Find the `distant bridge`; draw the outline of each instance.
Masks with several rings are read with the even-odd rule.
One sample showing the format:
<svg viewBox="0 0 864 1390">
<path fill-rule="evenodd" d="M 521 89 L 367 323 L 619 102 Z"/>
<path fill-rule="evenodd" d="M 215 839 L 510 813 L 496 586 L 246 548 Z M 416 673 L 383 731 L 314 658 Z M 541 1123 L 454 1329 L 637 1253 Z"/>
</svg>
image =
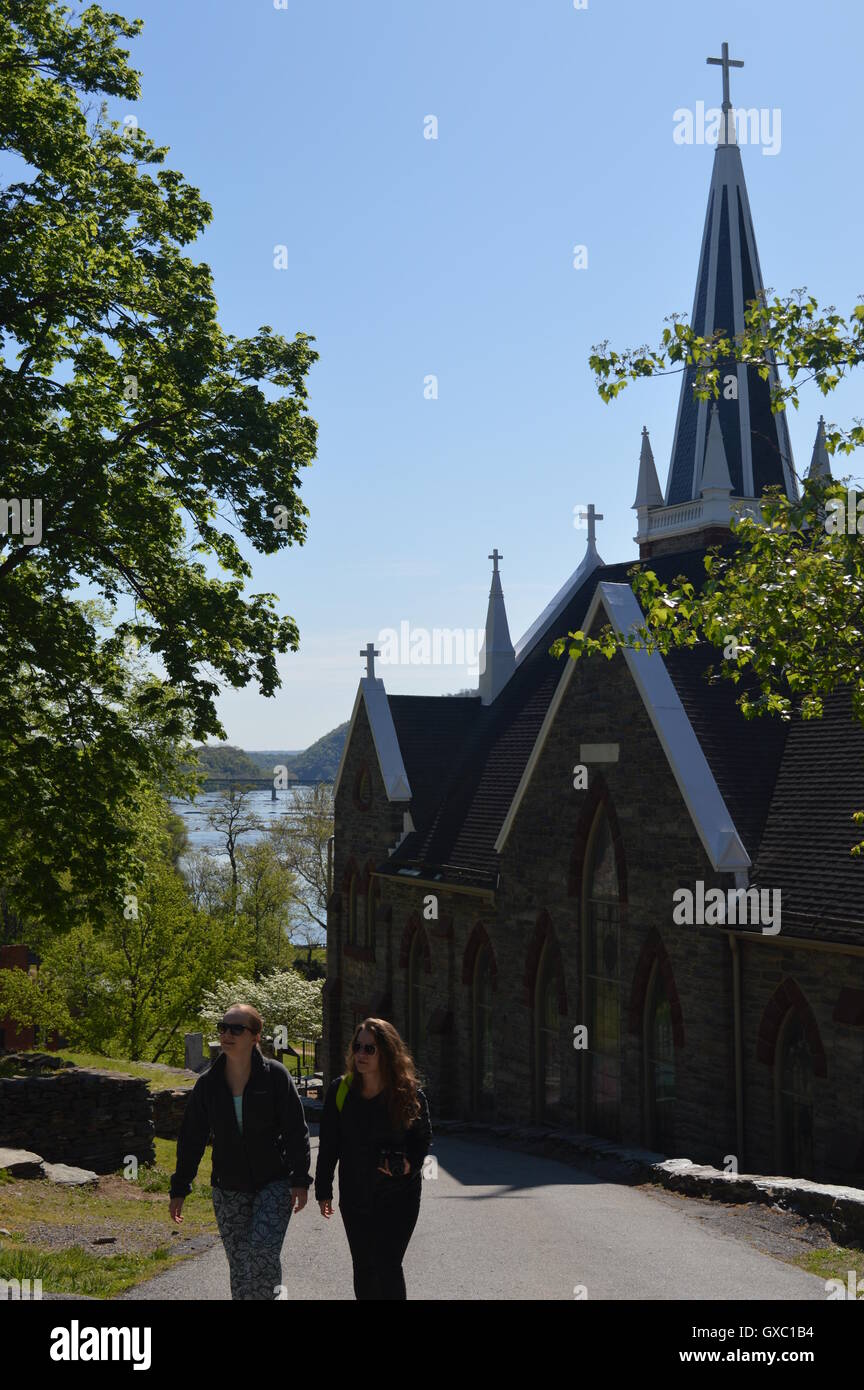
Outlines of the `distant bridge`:
<svg viewBox="0 0 864 1390">
<path fill-rule="evenodd" d="M 202 789 L 206 791 L 227 787 L 231 790 L 238 789 L 269 789 L 271 793 L 271 801 L 277 801 L 277 791 L 287 791 L 296 786 L 304 786 L 329 785 L 331 779 L 294 777 L 288 780 L 285 785 L 277 788 L 274 784 L 275 776 L 259 778 L 240 775 L 223 777 L 217 776 L 208 776 L 203 779 Z"/>
</svg>

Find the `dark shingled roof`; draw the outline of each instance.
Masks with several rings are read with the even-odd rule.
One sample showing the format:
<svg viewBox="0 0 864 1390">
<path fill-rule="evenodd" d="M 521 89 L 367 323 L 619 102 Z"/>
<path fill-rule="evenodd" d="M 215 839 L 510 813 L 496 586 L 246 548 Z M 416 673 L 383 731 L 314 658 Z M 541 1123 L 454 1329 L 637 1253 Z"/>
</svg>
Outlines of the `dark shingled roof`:
<svg viewBox="0 0 864 1390">
<path fill-rule="evenodd" d="M 821 921 L 827 925 L 857 924 L 859 931 L 864 920 L 864 857 L 853 857 L 849 850 L 864 837 L 864 828 L 853 823 L 852 812 L 864 809 L 864 728 L 852 717 L 851 698 L 846 693 L 825 698 L 822 719 L 791 723 L 784 756 L 771 803 L 756 867 L 755 880 L 762 887 L 780 889 L 783 915 L 801 923 Z"/>
<path fill-rule="evenodd" d="M 437 776 L 438 796 L 431 815 L 425 814 L 429 801 L 412 812 L 416 831 L 406 839 L 381 870 L 396 874 L 400 868 L 421 868 L 422 876 L 494 888 L 498 870 L 498 856 L 494 847 L 567 660 L 550 657 L 548 649 L 554 638 L 577 628 L 584 618 L 598 581 L 625 582 L 636 560 L 617 565 L 597 567 L 585 580 L 559 616 L 540 634 L 496 700 L 484 708 L 479 701 L 457 701 L 481 706 L 468 729 L 460 757 L 448 765 L 442 761 Z M 702 550 L 653 559 L 651 566 L 665 582 L 683 573 L 696 582 L 703 577 Z M 428 700 L 430 723 L 443 719 L 450 725 L 454 715 L 443 707 L 456 704 L 457 700 L 435 698 Z M 396 704 L 407 697 L 389 697 L 397 721 Z M 406 769 L 413 789 L 411 767 L 406 756 Z"/>
<path fill-rule="evenodd" d="M 827 698 L 823 720 L 785 723 L 769 716 L 746 721 L 736 704 L 741 687 L 722 679 L 706 680 L 707 668 L 721 665 L 722 654 L 706 649 L 673 651 L 664 661 L 735 825 L 754 864 L 754 881 L 761 886 L 781 888 L 783 915 L 791 921 L 860 924 L 864 921 L 864 858 L 854 859 L 848 851 L 862 834 L 850 819 L 854 810 L 864 808 L 864 729 L 852 719 L 848 696 Z M 411 868 L 423 878 L 472 887 L 495 888 L 499 861 L 494 847 L 567 661 L 548 655 L 552 640 L 582 625 L 598 582 L 624 583 L 635 561 L 595 569 L 538 638 L 494 703 L 484 707 L 479 699 L 391 696 L 389 701 L 413 795 L 412 810 L 415 830 L 380 868 L 387 875 Z M 704 578 L 703 549 L 643 561 L 667 584 L 681 573 L 697 584 Z"/>
</svg>

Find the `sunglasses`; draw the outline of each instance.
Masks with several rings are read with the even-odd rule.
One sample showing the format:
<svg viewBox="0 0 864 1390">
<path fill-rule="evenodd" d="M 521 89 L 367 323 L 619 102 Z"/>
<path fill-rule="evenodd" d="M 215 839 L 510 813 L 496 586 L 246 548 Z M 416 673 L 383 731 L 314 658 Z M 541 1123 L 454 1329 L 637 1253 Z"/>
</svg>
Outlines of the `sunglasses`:
<svg viewBox="0 0 864 1390">
<path fill-rule="evenodd" d="M 224 1020 L 217 1025 L 217 1032 L 221 1034 L 229 1033 L 233 1036 L 240 1036 L 242 1032 L 247 1030 L 254 1033 L 254 1030 L 245 1025 L 238 1023 L 227 1023 Z"/>
<path fill-rule="evenodd" d="M 362 1052 L 370 1056 L 375 1054 L 377 1050 L 377 1045 L 368 1043 L 364 1044 L 354 1040 L 353 1047 L 353 1051 L 355 1054 Z"/>
</svg>

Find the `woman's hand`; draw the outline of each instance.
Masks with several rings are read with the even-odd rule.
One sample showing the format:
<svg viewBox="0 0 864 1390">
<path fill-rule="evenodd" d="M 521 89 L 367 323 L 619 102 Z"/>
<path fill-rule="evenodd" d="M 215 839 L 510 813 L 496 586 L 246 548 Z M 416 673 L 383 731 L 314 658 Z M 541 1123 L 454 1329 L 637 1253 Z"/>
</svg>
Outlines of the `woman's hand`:
<svg viewBox="0 0 864 1390">
<path fill-rule="evenodd" d="M 389 1166 L 389 1161 L 385 1161 L 385 1166 L 379 1166 L 377 1170 L 389 1176 L 394 1176 Z M 410 1173 L 410 1162 L 406 1155 L 403 1159 L 403 1175 L 406 1176 Z"/>
<path fill-rule="evenodd" d="M 183 1222 L 182 1209 L 184 1201 L 184 1197 L 174 1197 L 170 1199 L 169 1208 L 169 1213 L 171 1218 L 175 1223 L 179 1224 Z"/>
<path fill-rule="evenodd" d="M 332 1199 L 319 1200 L 319 1206 L 322 1216 L 328 1219 L 332 1216 L 333 1212 Z"/>
<path fill-rule="evenodd" d="M 292 1211 L 295 1213 L 300 1211 L 305 1207 L 307 1200 L 307 1189 L 304 1187 L 296 1187 L 291 1189 L 293 1204 Z"/>
</svg>

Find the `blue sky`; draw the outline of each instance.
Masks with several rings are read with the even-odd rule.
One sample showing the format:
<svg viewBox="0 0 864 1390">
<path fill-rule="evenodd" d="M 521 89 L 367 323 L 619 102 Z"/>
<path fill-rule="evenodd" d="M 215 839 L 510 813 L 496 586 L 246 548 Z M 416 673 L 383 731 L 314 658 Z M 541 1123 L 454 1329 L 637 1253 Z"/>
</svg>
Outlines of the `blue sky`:
<svg viewBox="0 0 864 1390">
<path fill-rule="evenodd" d="M 223 328 L 242 335 L 265 323 L 290 337 L 299 330 L 315 335 L 321 357 L 311 376 L 311 411 L 319 423 L 319 455 L 302 488 L 310 513 L 307 545 L 254 561 L 253 592 L 272 591 L 300 624 L 301 652 L 282 659 L 283 689 L 266 701 L 252 688 L 223 694 L 219 707 L 230 741 L 252 748 L 301 748 L 349 716 L 362 666 L 358 648 L 390 627 L 478 629 L 485 620 L 492 546 L 504 553 L 501 572 L 513 640 L 527 628 L 583 556 L 586 532 L 573 526 L 573 506 L 593 500 L 605 517 L 598 530 L 600 554 L 610 563 L 636 556 L 634 498 L 641 426 L 648 425 L 662 484 L 666 482 L 679 379 L 639 383 L 608 407 L 597 396 L 586 358 L 598 340 L 620 347 L 656 340 L 670 311 L 690 312 L 712 160 L 711 146 L 674 143 L 674 110 L 720 103 L 720 72 L 704 63 L 725 41 L 746 66 L 732 73 L 732 102 L 781 111 L 780 152 L 742 149 L 763 274 L 779 294 L 803 285 L 847 313 L 864 287 L 859 97 L 864 11 L 848 2 L 775 0 L 714 6 L 592 0 L 579 11 L 570 0 L 290 0 L 279 10 L 272 0 L 114 0 L 108 7 L 146 20 L 132 59 L 143 75 L 143 98 L 136 106 L 111 105 L 114 116 L 133 114 L 212 204 L 215 222 L 192 252 L 212 266 Z M 789 422 L 797 469 L 806 468 L 820 408 L 831 422 L 849 424 L 861 395 L 849 384 L 825 401 L 810 392 Z M 379 670 L 390 692 L 437 694 L 477 683 L 461 666 L 389 665 Z M 572 266 L 576 244 L 587 246 L 587 269 Z M 424 120 L 437 116 L 438 140 L 424 139 Z M 424 379 L 438 377 L 438 399 L 424 398 Z M 277 245 L 287 246 L 287 270 L 273 268 Z"/>
</svg>

